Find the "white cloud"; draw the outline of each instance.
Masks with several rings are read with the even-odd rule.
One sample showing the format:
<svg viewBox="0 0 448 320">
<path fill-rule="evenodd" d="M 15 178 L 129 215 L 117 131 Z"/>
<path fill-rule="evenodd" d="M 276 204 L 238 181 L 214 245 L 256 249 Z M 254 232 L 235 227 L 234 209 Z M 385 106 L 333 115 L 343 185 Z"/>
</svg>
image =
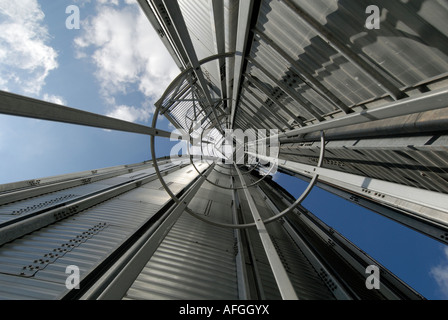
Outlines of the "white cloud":
<svg viewBox="0 0 448 320">
<path fill-rule="evenodd" d="M 24 0 L 18 1 L 0 0 L 0 41 L 0 84 L 3 88 L 18 89 L 26 94 L 34 95 L 38 95 L 45 84 L 45 80 L 50 72 L 58 67 L 57 58 L 57 52 L 47 44 L 49 37 L 48 29 L 44 24 L 44 14 L 36 0 Z"/>
<path fill-rule="evenodd" d="M 77 58 L 90 57 L 96 68 L 95 75 L 101 85 L 101 93 L 107 102 L 115 107 L 109 114 L 131 121 L 144 120 L 150 119 L 151 108 L 122 105 L 114 105 L 116 96 L 138 91 L 151 100 L 157 100 L 174 77 L 178 74 L 179 70 L 146 17 L 141 11 L 140 7 L 135 5 L 125 5 L 121 8 L 115 6 L 109 1 L 107 6 L 104 1 L 97 3 L 97 14 L 82 22 L 83 35 L 75 39 L 75 46 L 78 52 Z M 126 0 L 125 4 L 132 3 Z"/>
<path fill-rule="evenodd" d="M 170 122 L 168 122 L 168 128 L 173 130 L 178 129 Z"/>
<path fill-rule="evenodd" d="M 107 115 L 107 116 L 123 120 L 132 122 L 141 121 L 145 122 L 148 121 L 151 115 L 153 110 L 152 110 L 148 108 L 137 108 L 132 106 L 120 105 L 121 106 L 116 106 L 112 111 L 105 115 Z"/>
<path fill-rule="evenodd" d="M 95 2 L 96 2 L 102 5 L 106 5 L 106 4 L 118 6 L 120 3 L 120 1 L 118 0 L 93 0 L 94 3 Z M 91 4 L 92 0 L 77 0 L 73 0 L 76 5 L 83 7 L 87 4 Z M 137 1 L 135 0 L 124 0 L 124 3 L 127 4 L 137 4 Z"/>
<path fill-rule="evenodd" d="M 43 96 L 43 100 L 53 103 L 55 103 L 61 105 L 66 105 L 67 103 L 63 97 L 55 95 L 51 95 L 46 93 Z"/>
<path fill-rule="evenodd" d="M 448 248 L 445 248 L 444 251 L 446 261 L 432 268 L 431 269 L 430 273 L 432 277 L 436 280 L 442 293 L 445 297 L 446 298 L 448 298 Z"/>
<path fill-rule="evenodd" d="M 278 171 L 276 172 L 272 175 L 272 180 L 276 182 L 278 182 L 280 180 L 281 176 L 281 175 Z"/>
</svg>

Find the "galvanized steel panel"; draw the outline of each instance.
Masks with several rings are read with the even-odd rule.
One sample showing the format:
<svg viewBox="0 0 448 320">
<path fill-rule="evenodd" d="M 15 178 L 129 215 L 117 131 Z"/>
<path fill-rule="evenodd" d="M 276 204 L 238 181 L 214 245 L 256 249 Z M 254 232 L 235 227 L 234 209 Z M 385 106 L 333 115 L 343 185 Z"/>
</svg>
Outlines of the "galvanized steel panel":
<svg viewBox="0 0 448 320">
<path fill-rule="evenodd" d="M 299 72 L 278 53 L 257 35 L 255 37 L 256 40 L 253 45 L 252 50 L 252 55 L 256 61 L 262 65 L 270 74 L 274 76 L 276 80 L 282 82 L 289 87 L 289 89 L 296 93 L 297 95 L 302 96 L 307 99 L 317 108 L 321 110 L 321 114 L 326 114 L 336 111 L 335 107 L 326 100 L 308 85 L 303 80 L 299 75 Z"/>
<path fill-rule="evenodd" d="M 25 300 L 36 299 L 47 300 L 54 299 L 54 292 L 60 289 L 60 284 L 55 283 L 32 279 L 0 274 L 0 300 Z"/>
<path fill-rule="evenodd" d="M 368 1 L 340 1 L 336 3 L 326 0 L 299 3 L 305 10 L 318 19 L 341 40 L 350 43 L 353 51 L 365 55 L 380 68 L 395 78 L 399 82 L 406 86 L 411 86 L 428 79 L 448 72 L 448 64 L 447 60 L 448 54 L 446 27 L 442 27 L 443 22 L 448 18 L 448 7 L 440 1 L 422 1 L 414 3 L 405 3 L 398 1 L 388 1 L 380 0 L 374 2 L 386 15 L 382 18 L 380 29 L 369 31 L 363 28 L 367 16 L 365 12 L 368 5 L 373 4 Z"/>
<path fill-rule="evenodd" d="M 195 49 L 195 52 L 199 60 L 209 57 L 218 53 L 216 49 L 216 45 L 214 40 L 214 36 L 212 33 L 215 29 L 211 19 L 211 10 L 210 1 L 206 0 L 199 0 L 195 2 L 180 0 L 179 4 L 192 41 Z M 216 61 L 204 64 L 202 68 L 205 78 L 212 84 L 213 84 L 220 94 L 220 77 L 219 68 Z M 217 35 L 223 37 L 225 35 Z"/>
<path fill-rule="evenodd" d="M 130 172 L 117 177 L 109 178 L 94 182 L 90 182 L 90 178 L 86 178 L 83 185 L 67 188 L 38 196 L 17 201 L 0 206 L 0 224 L 9 223 L 40 212 L 44 210 L 48 210 L 87 195 L 105 190 L 115 185 L 127 182 L 147 176 L 155 173 L 155 168 L 146 168 L 144 169 Z M 172 163 L 160 164 L 160 170 L 162 171 L 174 166 Z M 176 190 L 180 190 L 179 186 Z"/>
<path fill-rule="evenodd" d="M 234 249 L 235 238 L 232 229 L 216 227 L 201 221 L 184 212 L 175 224 L 128 291 L 124 299 L 215 299 L 237 299 L 238 295 L 235 254 Z M 197 214 L 203 214 L 205 218 L 218 222 L 231 223 L 231 199 L 230 192 L 212 185 L 205 181 L 201 188 L 189 205 Z M 222 175 L 215 172 L 210 175 L 211 181 Z"/>
<path fill-rule="evenodd" d="M 448 18 L 448 7 L 440 1 L 422 1 L 418 3 L 405 3 L 398 1 L 378 1 L 374 3 L 383 11 L 380 30 L 368 30 L 364 26 L 368 16 L 365 11 L 370 2 L 366 1 L 340 1 L 336 2 L 328 0 L 310 1 L 302 1 L 294 0 L 295 5 L 302 9 L 314 19 L 339 42 L 349 47 L 353 54 L 374 67 L 384 78 L 401 91 L 440 79 L 444 79 L 448 74 L 448 43 L 446 27 L 444 23 Z M 336 108 L 335 101 L 331 102 L 320 92 L 310 86 L 306 78 L 311 77 L 326 88 L 335 97 L 351 108 L 365 107 L 373 108 L 378 105 L 371 102 L 384 97 L 388 94 L 385 89 L 364 70 L 353 62 L 343 53 L 336 50 L 323 36 L 319 34 L 289 6 L 285 2 L 265 0 L 261 2 L 254 40 L 249 57 L 269 71 L 277 82 L 286 84 L 300 96 L 307 99 L 319 114 L 327 114 L 337 118 L 345 115 Z M 249 62 L 246 72 L 256 77 L 269 86 L 273 95 L 283 92 L 275 83 Z M 305 110 L 283 94 L 280 100 L 286 107 L 293 108 L 293 113 L 303 115 L 308 122 L 314 118 Z M 288 62 L 272 44 L 266 41 L 266 36 L 291 59 L 295 60 L 300 69 Z M 244 99 L 251 96 L 242 89 L 240 96 Z M 237 117 L 248 117 L 243 113 L 237 113 Z M 267 98 L 256 91 L 264 102 Z M 283 115 L 290 122 L 292 117 Z M 241 102 L 237 108 L 245 108 Z M 259 107 L 261 102 L 254 102 Z M 274 104 L 273 109 L 279 112 Z"/>
<path fill-rule="evenodd" d="M 354 66 L 337 52 L 328 44 L 302 20 L 299 16 L 283 3 L 278 1 L 263 1 L 260 11 L 260 16 L 257 28 L 262 31 L 272 39 L 285 51 L 296 60 L 312 75 L 321 81 L 343 101 L 349 105 L 356 104 L 369 99 L 374 95 L 376 97 L 382 96 L 385 92 L 374 83 L 358 68 Z M 356 79 L 356 82 L 352 83 L 352 79 Z"/>
<path fill-rule="evenodd" d="M 178 3 L 193 42 L 195 46 L 197 56 L 199 60 L 209 57 L 217 53 L 215 48 L 212 32 L 212 23 L 210 19 L 211 13 L 210 1 L 206 0 L 198 0 L 193 3 L 191 1 L 183 0 L 179 0 Z"/>
<path fill-rule="evenodd" d="M 284 122 L 288 122 L 291 120 L 289 115 L 282 109 L 281 109 L 270 101 L 270 99 L 262 92 L 256 87 L 254 85 L 250 84 L 249 86 L 249 90 L 255 95 L 254 97 L 251 93 L 247 94 L 246 95 L 247 89 L 243 89 L 244 97 L 245 99 L 249 100 L 252 104 L 256 106 L 260 106 L 260 100 L 267 105 L 265 108 L 269 108 L 269 110 L 277 115 L 282 119 L 284 119 Z M 278 127 L 282 127 L 282 123 L 279 123 Z"/>
<path fill-rule="evenodd" d="M 448 192 L 448 156 L 446 146 L 426 146 L 427 141 L 432 137 L 423 136 L 421 137 L 406 138 L 380 139 L 369 139 L 334 141 L 329 141 L 326 146 L 326 156 L 323 163 L 324 167 L 336 170 L 391 182 L 444 193 Z M 280 147 L 280 158 L 288 160 L 315 165 L 318 157 L 318 142 L 311 142 L 307 143 L 287 144 Z"/>
<path fill-rule="evenodd" d="M 292 242 L 290 237 L 279 222 L 273 222 L 266 225 L 268 231 L 271 239 L 283 264 L 288 276 L 292 283 L 299 299 L 306 300 L 331 300 L 335 298 L 306 257 L 298 247 Z M 248 229 L 251 241 L 251 247 L 253 248 L 256 259 L 256 267 L 260 274 L 262 286 L 266 299 L 281 299 L 279 291 L 267 257 L 259 236 L 255 229 Z M 265 219 L 273 215 L 272 211 L 264 200 L 258 189 L 254 189 L 254 192 L 251 193 L 261 217 Z M 238 191 L 242 207 L 242 211 L 245 218 L 248 222 L 252 221 L 250 210 L 242 192 Z M 245 178 L 247 184 L 254 182 L 253 178 Z"/>
<path fill-rule="evenodd" d="M 157 212 L 170 199 L 165 191 L 148 188 L 137 188 L 66 219 L 60 221 L 10 242 L 0 247 L 0 297 L 7 299 L 58 299 L 68 293 L 65 283 L 68 276 L 65 272 L 68 265 L 75 265 L 79 267 L 82 280 L 87 275 Z M 193 173 L 184 177 L 177 175 L 182 185 L 191 181 L 197 175 Z M 191 165 L 179 170 L 185 172 L 191 169 Z M 147 186 L 159 183 L 155 180 L 148 183 Z M 176 177 L 170 177 L 171 181 L 176 181 Z M 14 282 L 18 283 L 17 287 L 11 286 Z M 132 177 L 128 175 L 126 179 Z"/>
<path fill-rule="evenodd" d="M 211 226 L 184 213 L 169 233 L 127 293 L 124 299 L 204 299 L 208 300 L 217 299 L 238 299 L 236 271 L 233 247 L 233 234 L 231 230 Z"/>
</svg>

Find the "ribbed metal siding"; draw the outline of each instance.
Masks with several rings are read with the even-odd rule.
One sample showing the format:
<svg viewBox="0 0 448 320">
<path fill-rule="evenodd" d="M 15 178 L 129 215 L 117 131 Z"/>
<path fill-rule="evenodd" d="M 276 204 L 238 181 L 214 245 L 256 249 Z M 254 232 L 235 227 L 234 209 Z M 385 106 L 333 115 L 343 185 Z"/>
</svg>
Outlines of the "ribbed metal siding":
<svg viewBox="0 0 448 320">
<path fill-rule="evenodd" d="M 67 192 L 57 192 L 55 193 L 49 194 L 36 198 L 27 199 L 22 201 L 17 202 L 6 205 L 0 206 L 0 224 L 28 215 L 51 206 L 59 204 L 69 200 L 72 200 L 79 197 L 79 193 Z"/>
<path fill-rule="evenodd" d="M 267 96 L 256 87 L 252 85 L 249 85 L 250 94 L 246 88 L 243 91 L 244 95 L 244 99 L 246 99 L 255 106 L 265 109 L 269 108 L 271 112 L 277 115 L 274 119 L 277 124 L 276 128 L 280 128 L 284 127 L 283 123 L 290 122 L 291 120 L 289 115 L 282 109 L 281 109 L 270 101 Z M 261 103 L 265 103 L 265 107 L 260 107 Z M 278 122 L 277 117 L 284 121 Z M 263 111 L 266 113 L 269 111 Z M 256 97 L 253 95 L 255 93 Z"/>
<path fill-rule="evenodd" d="M 0 274 L 0 300 L 25 300 L 38 299 L 45 300 L 54 299 L 55 295 L 54 293 L 60 290 L 60 284 L 56 283 L 49 282 L 45 282 L 38 280 L 27 278 L 14 277 L 7 275 Z"/>
<path fill-rule="evenodd" d="M 106 224 L 102 221 L 89 222 L 72 219 L 40 230 L 3 246 L 0 253 L 0 272 L 4 275 L 8 274 L 11 282 L 15 279 L 28 287 L 22 292 L 23 298 L 42 299 L 38 292 L 33 286 L 45 287 L 44 282 L 49 282 L 47 290 L 49 299 L 56 299 L 68 291 L 65 286 L 65 281 L 68 276 L 65 272 L 67 266 L 76 265 L 80 268 L 81 278 L 105 257 L 124 239 L 126 232 L 120 228 Z M 100 222 L 104 227 L 98 233 L 90 234 Z M 7 292 L 2 284 L 3 295 L 7 298 Z M 32 292 L 36 294 L 33 296 L 27 296 Z"/>
<path fill-rule="evenodd" d="M 150 168 L 130 172 L 116 177 L 109 178 L 94 182 L 91 182 L 87 179 L 84 185 L 64 189 L 39 196 L 28 198 L 23 200 L 17 201 L 0 206 L 0 225 L 6 223 L 12 222 L 15 220 L 23 218 L 54 206 L 60 205 L 68 201 L 73 201 L 83 196 L 104 190 L 112 186 L 123 183 L 155 173 L 155 169 Z M 170 163 L 160 165 L 160 170 L 164 170 L 173 166 L 174 165 Z"/>
<path fill-rule="evenodd" d="M 377 107 L 406 94 L 418 96 L 425 87 L 432 88 L 433 83 L 448 78 L 448 32 L 445 22 L 448 18 L 448 8 L 444 2 L 430 0 L 415 2 L 407 2 L 382 0 L 375 2 L 382 14 L 380 29 L 371 31 L 364 26 L 368 17 L 366 9 L 371 3 L 366 0 L 354 1 L 336 1 L 330 0 L 306 1 L 290 0 L 291 5 L 284 1 L 262 0 L 259 5 L 260 10 L 255 25 L 254 37 L 249 37 L 248 47 L 250 60 L 244 72 L 257 79 L 267 88 L 273 100 L 287 109 L 288 113 L 252 85 L 250 87 L 261 101 L 253 101 L 256 108 L 261 110 L 263 102 L 275 113 L 280 114 L 279 118 L 271 116 L 269 128 L 289 129 L 295 125 L 293 117 L 298 117 L 307 124 L 342 116 L 351 109 L 355 111 Z M 228 42 L 228 35 L 215 34 L 211 2 L 204 0 L 191 2 L 182 0 L 179 4 L 194 45 L 196 55 L 201 59 L 217 53 L 214 37 L 225 37 Z M 254 127 L 250 120 L 253 114 L 243 102 L 254 98 L 244 87 L 253 82 L 243 78 L 235 123 L 244 128 Z M 220 76 L 216 61 L 203 65 L 204 74 L 212 83 L 219 96 Z M 320 34 L 296 12 L 291 6 L 297 6 L 318 23 L 324 31 Z M 186 110 L 175 117 L 183 126 Z M 254 62 L 269 71 L 270 77 Z M 185 108 L 181 103 L 172 109 Z M 232 13 L 233 22 L 237 13 Z M 288 90 L 282 89 L 281 86 L 288 86 Z M 225 58 L 228 63 L 234 60 Z M 328 40 L 324 32 L 329 33 Z M 233 46 L 227 42 L 227 48 Z"/>
<path fill-rule="evenodd" d="M 375 97 L 381 97 L 385 92 L 368 78 L 361 70 L 349 62 L 339 54 L 305 23 L 299 16 L 283 3 L 279 1 L 263 1 L 260 11 L 260 16 L 257 28 L 262 31 L 279 46 L 292 57 L 300 63 L 310 74 L 314 76 L 347 105 L 357 104 Z M 265 60 L 256 60 L 262 65 L 269 64 L 272 62 Z M 362 29 L 363 25 L 361 24 L 358 30 Z"/>
<path fill-rule="evenodd" d="M 80 172 L 60 175 L 30 180 L 16 182 L 4 184 L 0 185 L 0 195 L 15 190 L 31 189 L 36 186 L 40 186 L 77 179 L 86 178 L 84 179 L 93 178 L 97 178 L 102 175 L 107 174 L 113 174 L 125 170 L 139 170 L 147 168 L 149 165 L 147 160 L 143 162 L 129 165 L 123 165 Z M 166 162 L 166 160 L 160 160 L 160 163 Z"/>
<path fill-rule="evenodd" d="M 335 298 L 324 284 L 316 271 L 298 248 L 288 240 L 271 236 L 271 239 L 277 251 L 299 299 L 304 300 L 334 300 Z M 252 247 L 257 260 L 257 267 L 262 283 L 262 288 L 265 300 L 280 300 L 281 296 L 279 291 L 273 274 L 258 235 L 254 231 L 250 231 L 251 235 Z M 269 232 L 271 232 L 271 226 L 269 226 Z"/>
<path fill-rule="evenodd" d="M 249 60 L 247 71 L 266 85 L 277 100 L 296 115 L 300 115 L 308 121 L 313 121 L 314 117 L 280 88 L 278 83 L 286 85 L 300 97 L 306 99 L 313 105 L 312 109 L 322 116 L 340 117 L 344 115 L 335 105 L 316 91 L 306 78 L 311 76 L 332 94 L 347 107 L 360 111 L 359 107 L 373 108 L 379 105 L 373 101 L 383 98 L 389 94 L 377 81 L 372 79 L 364 70 L 334 48 L 283 1 L 262 0 L 254 40 L 251 46 L 250 58 L 263 67 L 276 79 L 275 83 Z M 421 1 L 416 3 L 383 0 L 374 2 L 382 11 L 382 18 L 379 30 L 369 30 L 364 27 L 367 17 L 366 8 L 373 3 L 366 1 L 333 1 L 329 0 L 307 1 L 293 0 L 294 3 L 322 25 L 336 39 L 369 64 L 398 89 L 402 91 L 441 79 L 446 78 L 448 74 L 448 32 L 445 22 L 448 18 L 448 6 L 442 1 Z M 297 65 L 291 65 L 273 45 L 279 47 Z M 263 101 L 267 101 L 267 97 L 257 91 L 256 93 Z M 243 100 L 250 95 L 243 90 L 241 94 Z M 237 113 L 237 117 L 248 117 L 246 113 Z M 285 127 L 276 120 L 278 129 Z M 239 103 L 238 108 L 246 108 L 243 103 Z M 272 105 L 273 110 L 280 112 L 277 106 Z M 288 122 L 292 121 L 291 116 L 285 115 Z M 275 44 L 267 43 L 266 36 Z M 242 85 L 248 84 L 246 79 Z M 411 94 L 419 94 L 416 90 Z M 260 102 L 255 104 L 260 108 Z"/>
<path fill-rule="evenodd" d="M 200 299 L 210 300 L 215 299 L 237 299 L 236 272 L 233 245 L 233 231 L 210 226 L 184 213 L 164 240 L 127 293 L 124 299 L 173 299 L 180 300 L 185 299 L 189 300 Z"/>
<path fill-rule="evenodd" d="M 151 189 L 151 184 L 155 184 L 154 188 L 158 187 L 159 182 L 155 180 L 140 188 L 135 189 L 69 218 L 65 219 L 6 244 L 0 247 L 0 297 L 4 299 L 58 299 L 65 295 L 68 291 L 65 286 L 65 281 L 69 275 L 65 273 L 67 265 L 75 265 L 80 268 L 81 280 L 139 228 L 142 224 L 154 215 L 165 202 L 169 200 L 169 196 L 162 190 Z M 188 166 L 166 176 L 167 180 L 175 181 L 180 185 L 184 185 L 193 179 L 198 174 L 194 171 L 189 174 L 185 173 L 193 168 Z"/>
<path fill-rule="evenodd" d="M 335 111 L 335 107 L 333 106 L 319 95 L 301 80 L 301 79 L 294 71 L 289 63 L 261 39 L 260 36 L 256 35 L 254 44 L 252 48 L 252 55 L 257 62 L 261 63 L 264 68 L 278 81 L 282 81 L 294 92 L 299 96 L 302 96 L 310 101 L 322 115 Z M 249 71 L 259 78 L 263 79 L 267 79 L 263 72 L 259 71 L 257 67 L 253 67 L 249 64 L 250 68 Z M 306 112 L 304 112 L 307 118 L 313 118 Z M 273 88 L 279 85 L 272 84 Z M 296 107 L 300 110 L 300 105 Z"/>
<path fill-rule="evenodd" d="M 444 193 L 448 192 L 448 155 L 444 137 L 429 147 L 424 144 L 433 137 L 413 137 L 412 148 L 408 147 L 408 140 L 404 138 L 396 138 L 392 141 L 387 139 L 376 140 L 329 141 L 326 146 L 327 151 L 323 166 L 327 168 L 415 187 Z M 315 165 L 318 158 L 318 142 L 309 142 L 302 144 L 288 144 L 280 146 L 280 158 L 307 164 Z"/>
<path fill-rule="evenodd" d="M 238 294 L 234 245 L 234 234 L 232 229 L 216 227 L 201 221 L 184 212 L 165 238 L 126 294 L 124 299 L 164 299 L 188 300 L 203 299 L 207 300 L 220 299 L 238 299 Z M 205 182 L 203 186 L 189 205 L 196 213 L 205 215 L 208 219 L 231 224 L 231 197 L 229 192 Z M 211 181 L 224 176 L 214 172 L 210 176 Z M 228 186 L 227 182 L 223 180 L 220 184 Z"/>
<path fill-rule="evenodd" d="M 210 1 L 206 0 L 197 0 L 192 3 L 190 2 L 192 1 L 180 0 L 178 1 L 191 38 L 195 47 L 197 56 L 199 60 L 208 57 L 217 53 L 215 47 L 212 33 L 214 29 L 212 26 L 210 18 L 211 16 L 211 12 Z"/>
<path fill-rule="evenodd" d="M 197 56 L 199 60 L 209 57 L 218 53 L 215 45 L 213 33 L 215 29 L 214 25 L 211 20 L 211 10 L 210 1 L 206 0 L 195 0 L 193 6 L 191 1 L 180 0 L 179 4 Z M 219 90 L 220 86 L 220 78 L 219 69 L 216 61 L 203 64 L 202 68 L 205 78 Z M 223 37 L 225 35 L 217 35 Z"/>
<path fill-rule="evenodd" d="M 74 187 L 58 191 L 43 195 L 22 200 L 0 206 L 0 225 L 6 223 L 37 213 L 42 210 L 48 209 L 51 207 L 63 204 L 68 201 L 73 201 L 85 195 L 103 190 L 111 186 L 100 182 L 90 184 Z"/>
<path fill-rule="evenodd" d="M 296 2 L 334 33 L 340 40 L 350 44 L 353 51 L 362 53 L 380 68 L 393 77 L 403 86 L 412 86 L 418 83 L 440 75 L 448 71 L 447 55 L 448 55 L 446 20 L 448 16 L 448 7 L 445 1 L 421 1 L 410 3 L 404 3 L 400 1 L 379 0 L 374 3 L 381 9 L 384 16 L 379 30 L 369 31 L 363 28 L 367 17 L 364 10 L 372 3 L 368 1 L 338 1 L 337 6 L 335 2 L 329 0 L 311 1 L 304 2 L 296 0 Z"/>
<path fill-rule="evenodd" d="M 279 222 L 274 222 L 266 225 L 268 232 L 299 299 L 304 300 L 330 300 L 335 299 L 333 295 L 320 277 L 318 273 L 299 248 L 292 242 L 290 237 Z M 265 298 L 269 300 L 281 299 L 280 293 L 259 236 L 255 229 L 248 229 L 252 246 L 256 260 L 256 267 L 260 275 L 263 291 Z M 252 195 L 259 211 L 260 215 L 263 219 L 267 218 L 273 215 L 272 211 L 267 205 L 260 193 L 255 189 Z M 244 197 L 243 193 L 239 191 L 239 195 L 243 214 L 247 222 L 253 221 L 247 202 Z M 256 180 L 246 178 L 246 184 L 252 183 Z"/>
</svg>

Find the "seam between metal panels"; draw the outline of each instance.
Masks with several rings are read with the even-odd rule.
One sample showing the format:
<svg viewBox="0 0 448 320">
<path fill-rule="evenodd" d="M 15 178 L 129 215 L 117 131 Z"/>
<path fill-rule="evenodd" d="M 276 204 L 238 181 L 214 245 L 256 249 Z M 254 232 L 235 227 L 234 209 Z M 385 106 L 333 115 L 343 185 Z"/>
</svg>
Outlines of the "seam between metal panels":
<svg viewBox="0 0 448 320">
<path fill-rule="evenodd" d="M 133 189 L 137 188 L 146 183 L 157 179 L 156 175 L 154 174 L 150 176 L 138 179 L 134 181 L 122 183 L 118 186 L 113 186 L 106 189 L 106 191 L 102 191 L 86 195 L 65 204 L 61 204 L 49 211 L 37 212 L 31 215 L 23 217 L 20 221 L 13 221 L 1 228 L 2 232 L 0 236 L 0 244 L 10 241 L 22 235 L 43 227 L 57 221 L 65 218 L 89 208 L 103 201 Z M 165 172 L 175 171 L 179 168 L 175 167 L 176 168 L 170 168 Z"/>
</svg>

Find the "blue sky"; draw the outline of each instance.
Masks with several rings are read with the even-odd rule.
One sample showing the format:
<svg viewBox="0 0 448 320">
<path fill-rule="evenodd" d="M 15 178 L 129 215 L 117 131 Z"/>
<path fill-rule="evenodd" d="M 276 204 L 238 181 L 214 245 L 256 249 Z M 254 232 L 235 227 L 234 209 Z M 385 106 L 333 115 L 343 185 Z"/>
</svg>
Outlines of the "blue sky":
<svg viewBox="0 0 448 320">
<path fill-rule="evenodd" d="M 327 224 L 335 229 L 413 288 L 428 299 L 448 299 L 448 247 L 439 242 L 422 235 L 378 214 L 338 197 L 315 186 L 302 205 Z M 309 183 L 284 174 L 277 173 L 274 179 L 294 196 L 298 198 Z"/>
<path fill-rule="evenodd" d="M 28 0 L 12 1 L 0 0 L 0 90 L 11 92 L 151 126 L 151 119 L 154 103 L 179 71 L 155 32 L 135 1 L 45 0 Z M 0 184 L 9 182 L 143 161 L 150 158 L 149 137 L 141 135 L 0 115 L 0 157 L 2 161 Z M 66 13 L 66 7 L 73 4 L 79 6 L 81 23 L 79 29 L 66 29 L 66 21 L 70 14 Z M 158 156 L 169 154 L 169 140 L 165 139 L 158 146 Z M 157 127 L 168 131 L 168 121 L 162 118 Z"/>
<path fill-rule="evenodd" d="M 150 24 L 134 0 L 0 0 L 0 89 L 150 126 L 154 103 L 179 71 Z M 148 136 L 0 115 L 0 184 L 10 182 L 144 161 L 151 157 Z M 315 188 L 303 204 L 326 223 L 332 226 L 429 299 L 448 299 L 448 249 L 441 244 L 317 188 Z M 299 196 L 306 184 L 297 179 L 279 174 L 275 179 L 294 195 Z M 81 22 L 79 30 L 66 28 L 66 8 L 70 5 L 79 6 Z M 157 156 L 168 155 L 172 145 L 168 139 L 158 139 Z M 167 120 L 162 118 L 157 126 L 162 129 L 170 130 Z"/>
</svg>

